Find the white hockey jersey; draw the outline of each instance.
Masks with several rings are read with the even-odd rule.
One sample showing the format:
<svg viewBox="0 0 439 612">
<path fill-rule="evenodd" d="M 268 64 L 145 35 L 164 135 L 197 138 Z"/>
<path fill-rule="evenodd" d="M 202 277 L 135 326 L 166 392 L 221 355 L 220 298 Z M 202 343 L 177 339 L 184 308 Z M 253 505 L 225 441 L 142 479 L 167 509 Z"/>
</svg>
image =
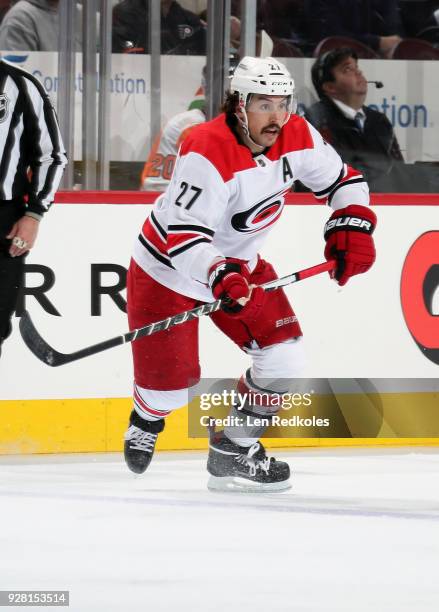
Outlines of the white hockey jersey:
<svg viewBox="0 0 439 612">
<path fill-rule="evenodd" d="M 204 112 L 198 108 L 194 108 L 175 115 L 169 120 L 159 137 L 154 142 L 152 149 L 144 166 L 141 178 L 141 190 L 146 191 L 165 191 L 169 183 L 174 167 L 178 151 L 183 141 L 190 132 L 192 128 L 201 123 L 204 123 L 206 119 Z"/>
<path fill-rule="evenodd" d="M 361 173 L 345 165 L 336 152 L 304 118 L 294 115 L 282 129 L 275 144 L 264 153 L 254 156 L 246 146 L 239 144 L 223 113 L 213 120 L 196 127 L 182 144 L 171 181 L 165 193 L 158 198 L 136 241 L 133 257 L 139 266 L 159 283 L 179 293 L 206 302 L 212 301 L 213 297 L 207 283 L 208 269 L 216 256 L 234 257 L 248 261 L 251 269 L 255 266 L 258 254 L 268 233 L 280 217 L 284 206 L 285 195 L 290 191 L 294 181 L 299 180 L 313 191 L 316 198 L 324 200 L 335 210 L 351 204 L 369 205 L 369 191 Z"/>
</svg>

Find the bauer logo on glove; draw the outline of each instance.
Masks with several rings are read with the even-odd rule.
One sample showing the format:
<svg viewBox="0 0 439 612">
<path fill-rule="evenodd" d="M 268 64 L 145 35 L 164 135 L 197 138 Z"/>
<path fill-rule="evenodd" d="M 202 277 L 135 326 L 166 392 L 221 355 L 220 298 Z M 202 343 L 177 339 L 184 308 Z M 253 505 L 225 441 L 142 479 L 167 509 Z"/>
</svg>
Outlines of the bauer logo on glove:
<svg viewBox="0 0 439 612">
<path fill-rule="evenodd" d="M 372 235 L 376 225 L 376 215 L 370 208 L 359 205 L 351 205 L 335 211 L 325 226 L 324 237 L 326 241 L 326 245 L 324 253 L 327 260 L 334 259 L 337 263 L 337 268 L 330 274 L 337 280 L 339 285 L 345 285 L 352 276 L 368 271 L 374 263 L 376 256 L 374 243 Z"/>
<path fill-rule="evenodd" d="M 340 227 L 344 227 L 349 226 L 349 229 L 355 231 L 355 227 L 359 231 L 361 231 L 372 234 L 374 227 L 371 222 L 366 220 L 359 217 L 351 217 L 347 216 L 345 217 L 341 217 L 328 221 L 325 226 L 325 239 L 331 231 L 337 231 Z"/>
</svg>

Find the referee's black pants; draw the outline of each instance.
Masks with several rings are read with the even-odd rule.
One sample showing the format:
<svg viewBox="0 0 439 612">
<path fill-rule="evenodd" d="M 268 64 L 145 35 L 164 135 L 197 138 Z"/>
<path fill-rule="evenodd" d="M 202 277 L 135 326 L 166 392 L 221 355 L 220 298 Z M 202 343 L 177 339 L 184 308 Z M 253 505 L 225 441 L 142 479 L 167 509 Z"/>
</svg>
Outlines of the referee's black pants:
<svg viewBox="0 0 439 612">
<path fill-rule="evenodd" d="M 17 220 L 22 217 L 25 211 L 24 205 L 15 201 L 0 201 L 0 354 L 2 342 L 10 335 L 12 329 L 11 322 L 12 316 L 15 310 L 19 291 L 23 283 L 24 273 L 24 265 L 26 254 L 18 257 L 11 257 L 9 254 L 9 249 L 11 245 L 11 240 L 6 238 L 12 227 Z"/>
</svg>

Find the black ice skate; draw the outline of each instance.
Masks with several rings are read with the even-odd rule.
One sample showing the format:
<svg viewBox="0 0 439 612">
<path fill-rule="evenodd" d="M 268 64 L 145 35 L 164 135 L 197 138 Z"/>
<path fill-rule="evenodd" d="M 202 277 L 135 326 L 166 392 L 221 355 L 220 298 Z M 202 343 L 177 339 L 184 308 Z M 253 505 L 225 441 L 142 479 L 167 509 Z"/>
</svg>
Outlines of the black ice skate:
<svg viewBox="0 0 439 612">
<path fill-rule="evenodd" d="M 259 441 L 248 448 L 239 446 L 222 434 L 218 434 L 210 440 L 207 467 L 210 476 L 207 487 L 211 490 L 257 492 L 259 491 L 268 492 L 285 490 L 291 488 L 289 464 L 267 456 L 263 446 Z"/>
<path fill-rule="evenodd" d="M 158 434 L 162 432 L 165 424 L 163 419 L 156 421 L 149 421 L 142 418 L 133 410 L 130 416 L 130 425 L 124 436 L 124 453 L 126 464 L 132 472 L 139 474 L 144 473 L 151 461 L 153 455 Z"/>
</svg>

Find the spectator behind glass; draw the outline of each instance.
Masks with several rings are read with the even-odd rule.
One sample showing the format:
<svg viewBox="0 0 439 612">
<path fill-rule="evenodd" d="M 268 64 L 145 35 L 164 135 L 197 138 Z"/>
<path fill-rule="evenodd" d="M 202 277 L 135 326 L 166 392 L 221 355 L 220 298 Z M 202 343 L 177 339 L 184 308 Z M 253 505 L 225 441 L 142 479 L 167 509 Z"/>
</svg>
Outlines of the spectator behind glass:
<svg viewBox="0 0 439 612">
<path fill-rule="evenodd" d="M 408 37 L 415 37 L 423 30 L 427 28 L 439 28 L 439 0 L 420 0 L 416 1 L 410 0 L 398 0 L 403 26 Z M 438 39 L 432 40 L 436 43 Z"/>
<path fill-rule="evenodd" d="M 59 0 L 18 0 L 5 15 L 0 26 L 0 49 L 11 51 L 57 51 L 59 47 L 59 19 L 58 8 Z M 76 42 L 76 49 L 81 50 L 81 39 L 78 31 Z M 77 22 L 79 28 L 80 20 Z"/>
<path fill-rule="evenodd" d="M 161 54 L 175 54 L 204 55 L 206 51 L 206 25 L 197 15 L 185 9 L 175 0 L 161 0 Z M 114 53 L 127 52 L 149 53 L 148 29 L 149 11 L 149 0 L 123 0 L 113 8 L 113 40 L 112 47 Z"/>
<path fill-rule="evenodd" d="M 205 106 L 206 74 L 206 66 L 203 66 L 201 84 L 187 110 L 174 116 L 168 121 L 160 135 L 156 138 L 142 172 L 140 190 L 147 191 L 165 191 L 169 184 L 174 167 L 176 158 L 181 144 L 196 126 L 206 121 Z M 229 57 L 229 76 L 231 77 L 239 61 L 239 57 L 237 53 Z"/>
<path fill-rule="evenodd" d="M 399 191 L 393 171 L 395 163 L 404 161 L 391 124 L 385 115 L 364 105 L 368 89 L 367 81 L 359 68 L 357 55 L 351 49 L 343 48 L 333 50 L 323 55 L 314 62 L 311 73 L 313 84 L 320 99 L 307 110 L 306 117 L 336 150 L 345 161 L 363 173 L 373 191 Z"/>
<path fill-rule="evenodd" d="M 12 3 L 11 0 L 0 0 L 0 24 L 3 19 L 4 16 L 7 12 L 11 6 Z"/>
<path fill-rule="evenodd" d="M 165 191 L 169 184 L 180 145 L 193 129 L 196 126 L 206 121 L 205 108 L 205 90 L 204 82 L 196 93 L 196 98 L 192 102 L 187 110 L 172 117 L 167 123 L 160 135 L 156 137 L 149 155 L 142 172 L 141 179 L 140 190 L 145 191 Z"/>
<path fill-rule="evenodd" d="M 306 54 L 311 54 L 314 45 L 311 41 L 311 35 L 309 29 L 309 25 L 305 13 L 305 4 L 306 0 L 259 0 L 260 10 L 265 29 L 271 37 L 287 41 L 298 47 Z"/>
<path fill-rule="evenodd" d="M 401 39 L 403 32 L 402 24 L 400 19 L 397 0 L 330 0 L 305 0 L 306 14 L 311 30 L 313 39 L 316 45 L 325 38 L 333 36 L 341 36 L 353 38 L 372 48 L 384 58 L 389 58 L 392 50 Z"/>
</svg>

